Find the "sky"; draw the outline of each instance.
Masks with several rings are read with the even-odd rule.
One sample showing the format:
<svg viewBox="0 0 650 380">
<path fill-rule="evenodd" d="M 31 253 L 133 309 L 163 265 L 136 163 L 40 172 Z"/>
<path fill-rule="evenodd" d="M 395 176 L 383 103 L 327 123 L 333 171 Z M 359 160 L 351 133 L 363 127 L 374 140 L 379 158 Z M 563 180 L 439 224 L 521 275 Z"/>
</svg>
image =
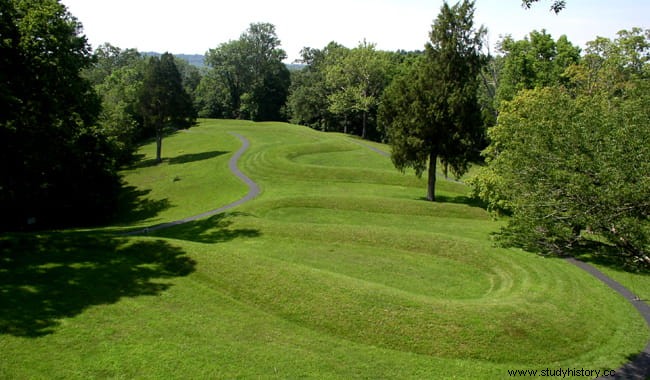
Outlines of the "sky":
<svg viewBox="0 0 650 380">
<path fill-rule="evenodd" d="M 237 39 L 253 22 L 268 22 L 275 25 L 277 34 L 288 56 L 286 63 L 299 59 L 302 47 L 323 48 L 332 40 L 351 48 L 364 41 L 375 43 L 380 50 L 422 50 L 433 22 L 444 0 L 329 0 L 325 1 L 289 0 L 60 0 L 82 24 L 89 42 L 94 48 L 105 42 L 121 48 L 135 48 L 142 52 L 151 51 L 179 54 L 202 54 L 222 43 Z M 475 24 L 487 26 L 490 45 L 494 46 L 503 35 L 511 35 L 516 39 L 521 39 L 533 30 L 545 29 L 556 39 L 565 33 L 572 43 L 582 47 L 597 36 L 615 38 L 618 30 L 636 27 L 650 30 L 650 0 L 567 0 L 567 8 L 557 15 L 549 11 L 551 0 L 543 0 L 527 10 L 521 7 L 521 0 L 476 0 Z"/>
</svg>

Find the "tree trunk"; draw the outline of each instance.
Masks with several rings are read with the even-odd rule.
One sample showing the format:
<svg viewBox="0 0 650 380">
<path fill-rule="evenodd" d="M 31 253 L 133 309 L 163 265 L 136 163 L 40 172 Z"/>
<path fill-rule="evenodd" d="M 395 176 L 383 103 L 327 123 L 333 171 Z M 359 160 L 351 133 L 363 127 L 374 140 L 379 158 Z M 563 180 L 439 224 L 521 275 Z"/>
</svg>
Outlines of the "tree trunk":
<svg viewBox="0 0 650 380">
<path fill-rule="evenodd" d="M 162 161 L 161 157 L 162 143 L 162 130 L 158 129 L 157 128 L 156 135 L 156 163 L 161 163 Z"/>
<path fill-rule="evenodd" d="M 427 192 L 427 201 L 435 201 L 435 189 L 436 175 L 437 153 L 432 150 L 429 157 L 428 183 Z"/>
<path fill-rule="evenodd" d="M 366 128 L 367 118 L 367 114 L 364 110 L 363 114 L 362 127 L 362 136 L 361 134 L 362 139 L 365 139 L 366 137 Z"/>
</svg>

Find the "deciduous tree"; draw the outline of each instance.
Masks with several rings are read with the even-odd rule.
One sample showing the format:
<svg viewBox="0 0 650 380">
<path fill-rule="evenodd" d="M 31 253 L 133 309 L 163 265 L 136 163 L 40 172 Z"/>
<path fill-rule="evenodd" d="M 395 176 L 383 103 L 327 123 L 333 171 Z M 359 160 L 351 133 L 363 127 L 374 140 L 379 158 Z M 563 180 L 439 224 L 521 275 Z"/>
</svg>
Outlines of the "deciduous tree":
<svg viewBox="0 0 650 380">
<path fill-rule="evenodd" d="M 339 117 L 330 111 L 328 98 L 333 92 L 326 82 L 326 72 L 328 65 L 337 62 L 350 50 L 335 42 L 331 42 L 322 49 L 318 49 L 306 47 L 301 52 L 302 57 L 300 62 L 306 65 L 302 70 L 293 74 L 290 92 L 287 102 L 289 114 L 293 123 L 305 125 L 316 129 L 325 131 L 338 130 L 341 123 Z"/>
<path fill-rule="evenodd" d="M 566 0 L 553 0 L 549 9 L 557 14 L 558 13 L 565 8 L 566 4 Z M 525 8 L 530 9 L 534 2 L 538 2 L 541 0 L 522 0 L 522 4 Z"/>
<path fill-rule="evenodd" d="M 0 141 L 0 228 L 23 228 L 28 222 L 40 227 L 72 223 L 83 224 L 101 219 L 108 214 L 114 205 L 117 180 L 115 162 L 102 130 L 96 126 L 100 103 L 89 82 L 80 76 L 81 70 L 90 66 L 92 57 L 80 23 L 57 0 L 1 0 L 0 5 Z"/>
<path fill-rule="evenodd" d="M 350 50 L 339 60 L 330 64 L 325 72 L 326 85 L 334 91 L 328 96 L 329 104 L 329 109 L 333 114 L 342 115 L 361 113 L 361 137 L 366 139 L 368 119 L 372 114 L 376 113 L 381 94 L 392 78 L 391 62 L 388 53 L 375 51 L 375 45 L 364 41 L 355 48 Z"/>
<path fill-rule="evenodd" d="M 545 30 L 539 31 L 533 30 L 528 36 L 521 40 L 515 40 L 510 36 L 504 37 L 499 44 L 499 49 L 503 55 L 503 66 L 500 72 L 499 85 L 496 95 L 497 109 L 501 101 L 510 100 L 522 89 L 532 89 L 536 87 L 545 87 L 560 84 L 563 79 L 563 74 L 566 69 L 580 60 L 580 49 L 576 46 L 572 45 L 563 34 L 556 42 Z"/>
<path fill-rule="evenodd" d="M 228 91 L 229 116 L 236 118 L 249 118 L 255 120 L 278 120 L 282 118 L 281 111 L 286 102 L 290 80 L 288 69 L 281 61 L 286 58 L 286 54 L 280 47 L 280 41 L 276 34 L 274 25 L 267 23 L 254 23 L 236 40 L 221 44 L 217 48 L 209 50 L 206 56 L 206 63 L 211 66 Z"/>
<path fill-rule="evenodd" d="M 618 247 L 625 256 L 650 264 L 650 176 L 650 127 L 650 100 L 647 83 L 638 82 L 630 86 L 624 97 L 613 98 L 601 93 L 574 98 L 566 89 L 560 87 L 544 88 L 524 91 L 511 102 L 506 103 L 499 117 L 499 124 L 490 130 L 491 144 L 487 151 L 488 170 L 481 182 L 473 181 L 486 200 L 496 206 L 505 206 L 512 215 L 500 238 L 506 243 L 549 254 L 571 254 L 584 243 Z M 486 182 L 497 185 L 486 192 Z"/>
<path fill-rule="evenodd" d="M 615 252 L 628 261 L 650 266 L 650 160 L 650 108 L 649 63 L 647 58 L 642 58 L 648 44 L 641 30 L 622 31 L 616 41 L 600 38 L 588 43 L 587 54 L 578 65 L 571 66 L 565 73 L 568 81 L 564 87 L 559 85 L 520 92 L 512 101 L 504 103 L 497 125 L 489 131 L 491 142 L 485 153 L 488 166 L 470 181 L 474 193 L 485 201 L 490 209 L 510 213 L 509 223 L 500 236 L 503 242 L 547 254 L 573 254 L 588 245 L 594 253 L 596 246 L 609 253 Z M 627 49 L 632 35 L 635 47 Z"/>
</svg>

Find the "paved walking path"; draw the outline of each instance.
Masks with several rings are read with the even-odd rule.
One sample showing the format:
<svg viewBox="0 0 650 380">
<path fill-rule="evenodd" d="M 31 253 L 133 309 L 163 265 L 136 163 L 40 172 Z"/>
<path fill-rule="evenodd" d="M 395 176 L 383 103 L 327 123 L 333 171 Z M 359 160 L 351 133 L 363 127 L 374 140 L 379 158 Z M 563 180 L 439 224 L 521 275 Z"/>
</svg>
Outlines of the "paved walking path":
<svg viewBox="0 0 650 380">
<path fill-rule="evenodd" d="M 566 261 L 586 271 L 604 283 L 622 296 L 632 304 L 646 321 L 646 325 L 650 328 L 650 306 L 642 300 L 640 300 L 628 289 L 621 284 L 606 275 L 591 265 L 573 258 L 567 258 Z M 643 351 L 633 360 L 617 370 L 615 376 L 601 377 L 598 379 L 617 379 L 644 380 L 650 377 L 650 342 L 648 342 Z"/>
<path fill-rule="evenodd" d="M 128 236 L 133 235 L 146 234 L 150 232 L 178 225 L 215 215 L 231 209 L 251 200 L 259 195 L 261 191 L 258 185 L 247 176 L 240 171 L 237 165 L 238 161 L 243 154 L 250 146 L 250 142 L 243 136 L 237 133 L 229 132 L 232 135 L 236 136 L 242 143 L 241 148 L 233 155 L 229 161 L 229 168 L 232 173 L 246 183 L 249 189 L 247 195 L 236 201 L 216 209 L 210 210 L 203 213 L 174 221 L 160 224 L 134 231 L 123 234 Z"/>
</svg>

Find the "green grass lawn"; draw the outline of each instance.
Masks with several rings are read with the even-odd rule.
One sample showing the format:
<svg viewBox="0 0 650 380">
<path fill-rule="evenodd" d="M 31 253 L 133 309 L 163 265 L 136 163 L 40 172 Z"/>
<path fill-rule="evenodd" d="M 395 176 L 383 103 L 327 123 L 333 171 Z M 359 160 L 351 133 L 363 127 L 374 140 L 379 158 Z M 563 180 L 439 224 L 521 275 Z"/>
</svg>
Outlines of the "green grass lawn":
<svg viewBox="0 0 650 380">
<path fill-rule="evenodd" d="M 496 248 L 490 235 L 501 226 L 482 209 L 472 205 L 462 184 L 440 180 L 437 189 L 442 203 L 424 202 L 425 180 L 395 171 L 389 159 L 340 134 L 327 134 L 288 124 L 202 120 L 199 126 L 164 139 L 162 165 L 152 165 L 154 144 L 141 147 L 142 162 L 125 173 L 124 207 L 115 225 L 97 230 L 2 236 L 0 240 L 0 378 L 433 378 L 490 379 L 507 377 L 507 370 L 557 368 L 614 369 L 642 350 L 649 336 L 643 321 L 629 303 L 581 270 L 558 259 L 544 258 L 522 251 Z M 244 196 L 248 189 L 227 170 L 227 162 L 241 144 L 230 132 L 242 133 L 252 144 L 239 163 L 241 170 L 261 185 L 262 195 L 230 212 L 156 232 L 155 236 L 123 237 L 114 232 L 175 220 L 222 206 Z M 634 284 L 639 295 L 650 298 L 650 281 L 642 275 L 620 274 L 617 279 L 625 284 Z M 388 152 L 386 145 L 372 144 Z"/>
</svg>

